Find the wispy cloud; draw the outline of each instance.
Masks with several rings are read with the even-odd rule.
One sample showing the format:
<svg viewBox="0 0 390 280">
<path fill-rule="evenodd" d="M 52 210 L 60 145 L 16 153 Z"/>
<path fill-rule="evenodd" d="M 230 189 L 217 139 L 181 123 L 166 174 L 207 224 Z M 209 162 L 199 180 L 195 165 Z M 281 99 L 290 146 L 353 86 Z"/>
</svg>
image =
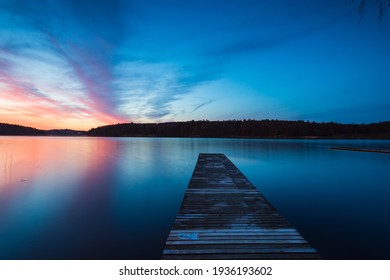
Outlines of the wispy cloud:
<svg viewBox="0 0 390 280">
<path fill-rule="evenodd" d="M 184 68 L 179 65 L 166 63 L 151 63 L 139 61 L 140 62 L 126 62 L 118 65 L 115 70 L 115 76 L 118 78 L 114 84 L 115 89 L 118 94 L 121 104 L 118 108 L 122 114 L 126 114 L 139 121 L 150 120 L 160 121 L 170 117 L 175 113 L 171 108 L 172 102 L 181 98 L 190 92 L 196 87 L 208 81 L 209 77 L 198 75 L 200 73 L 189 71 L 189 68 Z"/>
<path fill-rule="evenodd" d="M 211 100 L 206 100 L 208 101 L 203 102 L 195 107 L 191 112 L 192 113 L 205 106 L 210 104 L 214 102 L 216 100 L 209 99 Z"/>
</svg>

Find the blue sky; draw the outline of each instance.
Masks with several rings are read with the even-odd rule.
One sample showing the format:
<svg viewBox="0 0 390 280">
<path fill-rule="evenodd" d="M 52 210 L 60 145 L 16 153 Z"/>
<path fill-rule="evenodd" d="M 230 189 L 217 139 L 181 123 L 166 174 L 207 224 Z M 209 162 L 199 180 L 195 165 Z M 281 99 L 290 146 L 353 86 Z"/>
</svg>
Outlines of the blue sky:
<svg viewBox="0 0 390 280">
<path fill-rule="evenodd" d="M 177 1 L 170 0 L 118 1 L 57 0 L 47 1 L 0 0 L 0 122 L 16 123 L 41 128 L 63 128 L 86 129 L 107 124 L 126 122 L 161 122 L 205 119 L 214 120 L 241 119 L 273 119 L 323 121 L 333 121 L 345 123 L 366 123 L 390 120 L 390 16 L 385 15 L 382 27 L 378 23 L 377 7 L 373 4 L 367 6 L 367 13 L 360 19 L 355 4 L 345 4 L 345 0 L 293 1 L 280 0 L 272 1 L 251 0 Z"/>
</svg>

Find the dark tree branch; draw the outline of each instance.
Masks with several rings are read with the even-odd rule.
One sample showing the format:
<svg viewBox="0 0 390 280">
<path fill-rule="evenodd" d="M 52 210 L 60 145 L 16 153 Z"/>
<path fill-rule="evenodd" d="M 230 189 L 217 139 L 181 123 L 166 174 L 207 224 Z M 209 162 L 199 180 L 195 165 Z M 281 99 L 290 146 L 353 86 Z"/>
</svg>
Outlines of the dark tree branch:
<svg viewBox="0 0 390 280">
<path fill-rule="evenodd" d="M 356 4 L 356 6 L 358 13 L 360 17 L 360 21 L 362 17 L 366 14 L 368 5 L 370 2 L 372 6 L 373 5 L 377 6 L 378 10 L 378 23 L 382 28 L 383 21 L 385 14 L 385 10 L 390 7 L 390 0 L 374 0 L 370 1 L 364 0 L 350 0 L 345 3 L 347 4 Z"/>
</svg>

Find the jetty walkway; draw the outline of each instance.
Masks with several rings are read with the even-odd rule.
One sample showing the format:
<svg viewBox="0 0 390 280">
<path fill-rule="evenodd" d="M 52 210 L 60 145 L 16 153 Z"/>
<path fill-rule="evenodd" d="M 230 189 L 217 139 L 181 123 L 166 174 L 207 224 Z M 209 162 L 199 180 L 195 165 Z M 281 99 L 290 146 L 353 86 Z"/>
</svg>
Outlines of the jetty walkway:
<svg viewBox="0 0 390 280">
<path fill-rule="evenodd" d="M 224 154 L 200 154 L 194 171 L 175 221 L 167 239 L 163 253 L 162 259 L 319 259 L 320 256 L 300 234 L 296 229 L 291 226 L 237 168 Z"/>
</svg>

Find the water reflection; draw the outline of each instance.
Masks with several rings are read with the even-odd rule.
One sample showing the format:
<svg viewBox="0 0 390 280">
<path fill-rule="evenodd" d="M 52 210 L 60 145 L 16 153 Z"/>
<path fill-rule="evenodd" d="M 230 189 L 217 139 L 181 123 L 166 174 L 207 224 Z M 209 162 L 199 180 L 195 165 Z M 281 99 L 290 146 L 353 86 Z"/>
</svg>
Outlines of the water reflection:
<svg viewBox="0 0 390 280">
<path fill-rule="evenodd" d="M 347 145 L 361 147 L 389 148 L 390 141 L 264 140 L 224 139 L 92 138 L 0 137 L 0 158 L 4 163 L 0 178 L 0 259 L 158 259 L 192 173 L 199 152 L 225 153 L 279 210 L 320 252 L 325 258 L 389 258 L 390 244 L 385 240 L 390 233 L 390 225 L 386 216 L 390 211 L 386 198 L 389 194 L 389 175 L 390 155 L 328 150 L 332 146 Z"/>
<path fill-rule="evenodd" d="M 12 164 L 7 160 L 0 188 L 0 258 L 15 259 L 105 259 L 109 258 L 138 259 L 159 258 L 165 237 L 168 233 L 191 173 L 183 177 L 183 168 L 187 171 L 195 163 L 190 161 L 186 164 L 176 164 L 178 153 L 166 151 L 173 147 L 151 139 L 139 139 L 132 141 L 117 139 L 63 138 L 39 138 L 17 137 L 15 138 L 1 138 L 0 155 L 8 157 L 12 156 Z"/>
</svg>

